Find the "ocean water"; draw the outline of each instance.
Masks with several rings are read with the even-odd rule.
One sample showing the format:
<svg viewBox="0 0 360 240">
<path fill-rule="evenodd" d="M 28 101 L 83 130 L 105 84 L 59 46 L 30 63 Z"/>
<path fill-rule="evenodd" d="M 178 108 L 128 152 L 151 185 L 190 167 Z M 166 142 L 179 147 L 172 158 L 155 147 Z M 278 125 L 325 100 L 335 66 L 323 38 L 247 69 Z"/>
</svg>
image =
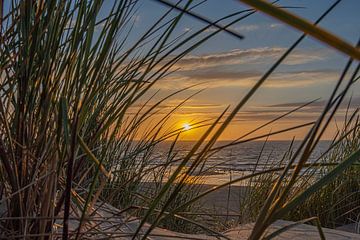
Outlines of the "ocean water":
<svg viewBox="0 0 360 240">
<path fill-rule="evenodd" d="M 251 142 L 243 143 L 234 146 L 228 147 L 208 157 L 205 165 L 213 171 L 223 172 L 232 171 L 253 171 L 255 167 L 257 171 L 267 168 L 270 165 L 274 166 L 279 164 L 283 158 L 285 153 L 289 152 L 289 149 L 291 145 L 291 141 L 255 141 Z M 181 158 L 187 154 L 190 149 L 194 146 L 195 142 L 187 141 L 182 142 L 178 142 L 175 148 L 175 152 L 177 153 L 177 158 Z M 311 162 L 317 159 L 323 153 L 326 151 L 331 143 L 330 141 L 320 141 L 309 160 Z M 164 142 L 159 145 L 155 151 L 156 155 L 155 159 L 164 159 L 168 154 L 171 144 L 170 142 Z M 295 151 L 301 142 L 297 141 L 293 143 L 292 151 Z M 221 141 L 214 146 L 223 146 L 231 142 Z"/>
</svg>

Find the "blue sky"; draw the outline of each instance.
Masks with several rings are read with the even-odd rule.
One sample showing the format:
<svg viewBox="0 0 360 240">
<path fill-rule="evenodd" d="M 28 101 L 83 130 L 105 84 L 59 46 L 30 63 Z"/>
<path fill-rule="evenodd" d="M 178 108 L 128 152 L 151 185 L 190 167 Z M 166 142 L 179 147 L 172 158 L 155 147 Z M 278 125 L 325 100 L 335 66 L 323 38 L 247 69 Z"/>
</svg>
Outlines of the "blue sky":
<svg viewBox="0 0 360 240">
<path fill-rule="evenodd" d="M 245 40 L 240 41 L 225 33 L 223 33 L 209 41 L 199 49 L 194 52 L 199 54 L 203 53 L 224 51 L 239 47 L 243 48 L 264 47 L 273 46 L 273 45 L 286 47 L 298 36 L 298 32 L 288 27 L 275 27 L 269 30 L 267 26 L 279 24 L 279 22 L 261 14 L 256 14 L 234 25 L 232 29 L 238 29 L 238 32 L 246 36 Z M 360 29 L 359 18 L 360 3 L 356 0 L 345 0 L 336 7 L 337 8 L 322 21 L 321 26 L 341 36 L 350 42 L 355 43 L 357 39 Z M 212 20 L 222 17 L 239 10 L 247 9 L 247 6 L 242 5 L 239 1 L 233 0 L 208 0 L 207 2 L 195 8 L 193 11 Z M 290 6 L 303 7 L 303 9 L 292 9 L 291 11 L 309 20 L 313 21 L 335 1 L 323 0 L 281 0 L 278 4 L 284 6 Z M 139 31 L 144 30 L 168 8 L 152 0 L 141 0 L 139 4 L 139 9 L 138 13 L 140 24 L 138 24 Z M 182 30 L 188 28 L 196 28 L 200 26 L 204 26 L 204 24 L 189 17 L 184 17 L 177 29 Z M 304 42 L 303 47 L 313 47 L 313 42 L 308 40 Z M 196 3 L 200 1 L 193 1 Z"/>
</svg>

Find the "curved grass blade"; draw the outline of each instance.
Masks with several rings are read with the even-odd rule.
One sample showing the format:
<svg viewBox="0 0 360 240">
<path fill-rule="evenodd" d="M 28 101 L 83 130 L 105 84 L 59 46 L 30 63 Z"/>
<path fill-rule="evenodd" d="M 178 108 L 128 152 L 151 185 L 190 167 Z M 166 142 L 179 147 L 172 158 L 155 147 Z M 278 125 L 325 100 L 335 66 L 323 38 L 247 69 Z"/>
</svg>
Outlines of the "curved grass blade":
<svg viewBox="0 0 360 240">
<path fill-rule="evenodd" d="M 315 26 L 311 23 L 306 20 L 287 11 L 286 10 L 277 8 L 269 3 L 263 0 L 238 0 L 244 3 L 285 23 L 313 37 L 323 43 L 355 59 L 360 60 L 360 49 L 356 48 L 342 39 L 335 35 L 319 27 Z"/>
<path fill-rule="evenodd" d="M 300 194 L 280 208 L 274 213 L 274 218 L 278 219 L 280 218 L 290 211 L 303 202 L 322 187 L 331 182 L 339 175 L 344 172 L 344 171 L 355 163 L 360 160 L 360 149 L 358 149 L 358 150 L 351 154 L 347 159 L 340 163 L 336 166 L 328 173 Z"/>
<path fill-rule="evenodd" d="M 321 240 L 325 240 L 326 239 L 323 231 L 320 225 L 318 217 L 310 217 L 312 218 L 308 218 L 288 225 L 279 229 L 268 235 L 263 238 L 263 240 L 269 240 L 274 238 L 278 236 L 282 233 L 287 231 L 299 225 L 309 222 L 315 222 L 320 236 Z"/>
</svg>

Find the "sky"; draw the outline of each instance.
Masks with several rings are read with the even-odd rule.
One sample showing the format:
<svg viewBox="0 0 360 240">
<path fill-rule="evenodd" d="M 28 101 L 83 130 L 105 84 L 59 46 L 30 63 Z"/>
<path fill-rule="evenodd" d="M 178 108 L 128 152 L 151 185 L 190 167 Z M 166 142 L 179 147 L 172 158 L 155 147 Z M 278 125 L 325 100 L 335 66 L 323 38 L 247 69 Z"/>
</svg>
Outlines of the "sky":
<svg viewBox="0 0 360 240">
<path fill-rule="evenodd" d="M 257 13 L 233 25 L 231 29 L 245 36 L 243 41 L 223 32 L 215 36 L 190 53 L 176 64 L 177 71 L 160 81 L 154 86 L 153 91 L 160 90 L 159 96 L 162 97 L 175 91 L 196 84 L 201 84 L 171 98 L 163 105 L 163 115 L 186 98 L 200 90 L 204 90 L 190 99 L 172 116 L 170 123 L 179 127 L 199 121 L 217 118 L 227 106 L 234 107 L 262 75 L 301 34 L 301 33 L 261 13 Z M 347 61 L 347 57 L 311 38 L 306 38 L 272 75 L 239 113 L 220 139 L 225 140 L 232 140 L 268 121 L 307 102 L 318 99 L 315 103 L 292 115 L 260 131 L 255 135 L 260 135 L 312 121 L 319 115 L 344 67 Z M 320 26 L 344 39 L 355 46 L 360 35 L 360 0 L 344 0 L 321 22 Z M 210 0 L 191 10 L 194 12 L 211 20 L 215 20 L 234 12 L 248 8 L 236 0 Z M 151 0 L 141 0 L 134 18 L 135 26 L 133 38 L 137 37 L 136 33 L 143 32 L 169 8 Z M 328 0 L 282 0 L 277 3 L 283 6 L 291 6 L 302 7 L 290 11 L 313 22 L 335 1 Z M 185 36 L 192 33 L 205 25 L 192 17 L 184 16 L 176 28 L 174 35 L 186 34 Z M 308 129 L 304 128 L 271 137 L 271 140 L 288 140 L 294 137 L 298 139 L 302 138 Z M 340 126 L 344 118 L 346 105 L 345 103 L 336 116 L 336 121 L 325 135 L 324 139 L 332 139 L 336 129 L 336 124 Z M 357 83 L 349 92 L 346 101 L 352 98 L 352 110 L 360 106 L 359 84 Z M 182 138 L 186 140 L 196 140 L 204 130 L 192 129 L 187 129 Z M 209 28 L 204 34 L 214 32 L 216 28 Z"/>
</svg>

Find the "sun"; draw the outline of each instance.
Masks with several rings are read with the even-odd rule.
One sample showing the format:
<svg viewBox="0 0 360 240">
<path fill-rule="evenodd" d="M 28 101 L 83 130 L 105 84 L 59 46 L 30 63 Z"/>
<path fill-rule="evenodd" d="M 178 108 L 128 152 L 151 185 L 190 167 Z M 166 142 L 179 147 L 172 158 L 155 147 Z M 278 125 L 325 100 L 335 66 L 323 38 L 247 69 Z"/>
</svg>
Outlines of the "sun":
<svg viewBox="0 0 360 240">
<path fill-rule="evenodd" d="M 181 126 L 183 126 L 183 130 L 186 131 L 190 130 L 192 127 L 189 123 L 185 123 Z"/>
</svg>

